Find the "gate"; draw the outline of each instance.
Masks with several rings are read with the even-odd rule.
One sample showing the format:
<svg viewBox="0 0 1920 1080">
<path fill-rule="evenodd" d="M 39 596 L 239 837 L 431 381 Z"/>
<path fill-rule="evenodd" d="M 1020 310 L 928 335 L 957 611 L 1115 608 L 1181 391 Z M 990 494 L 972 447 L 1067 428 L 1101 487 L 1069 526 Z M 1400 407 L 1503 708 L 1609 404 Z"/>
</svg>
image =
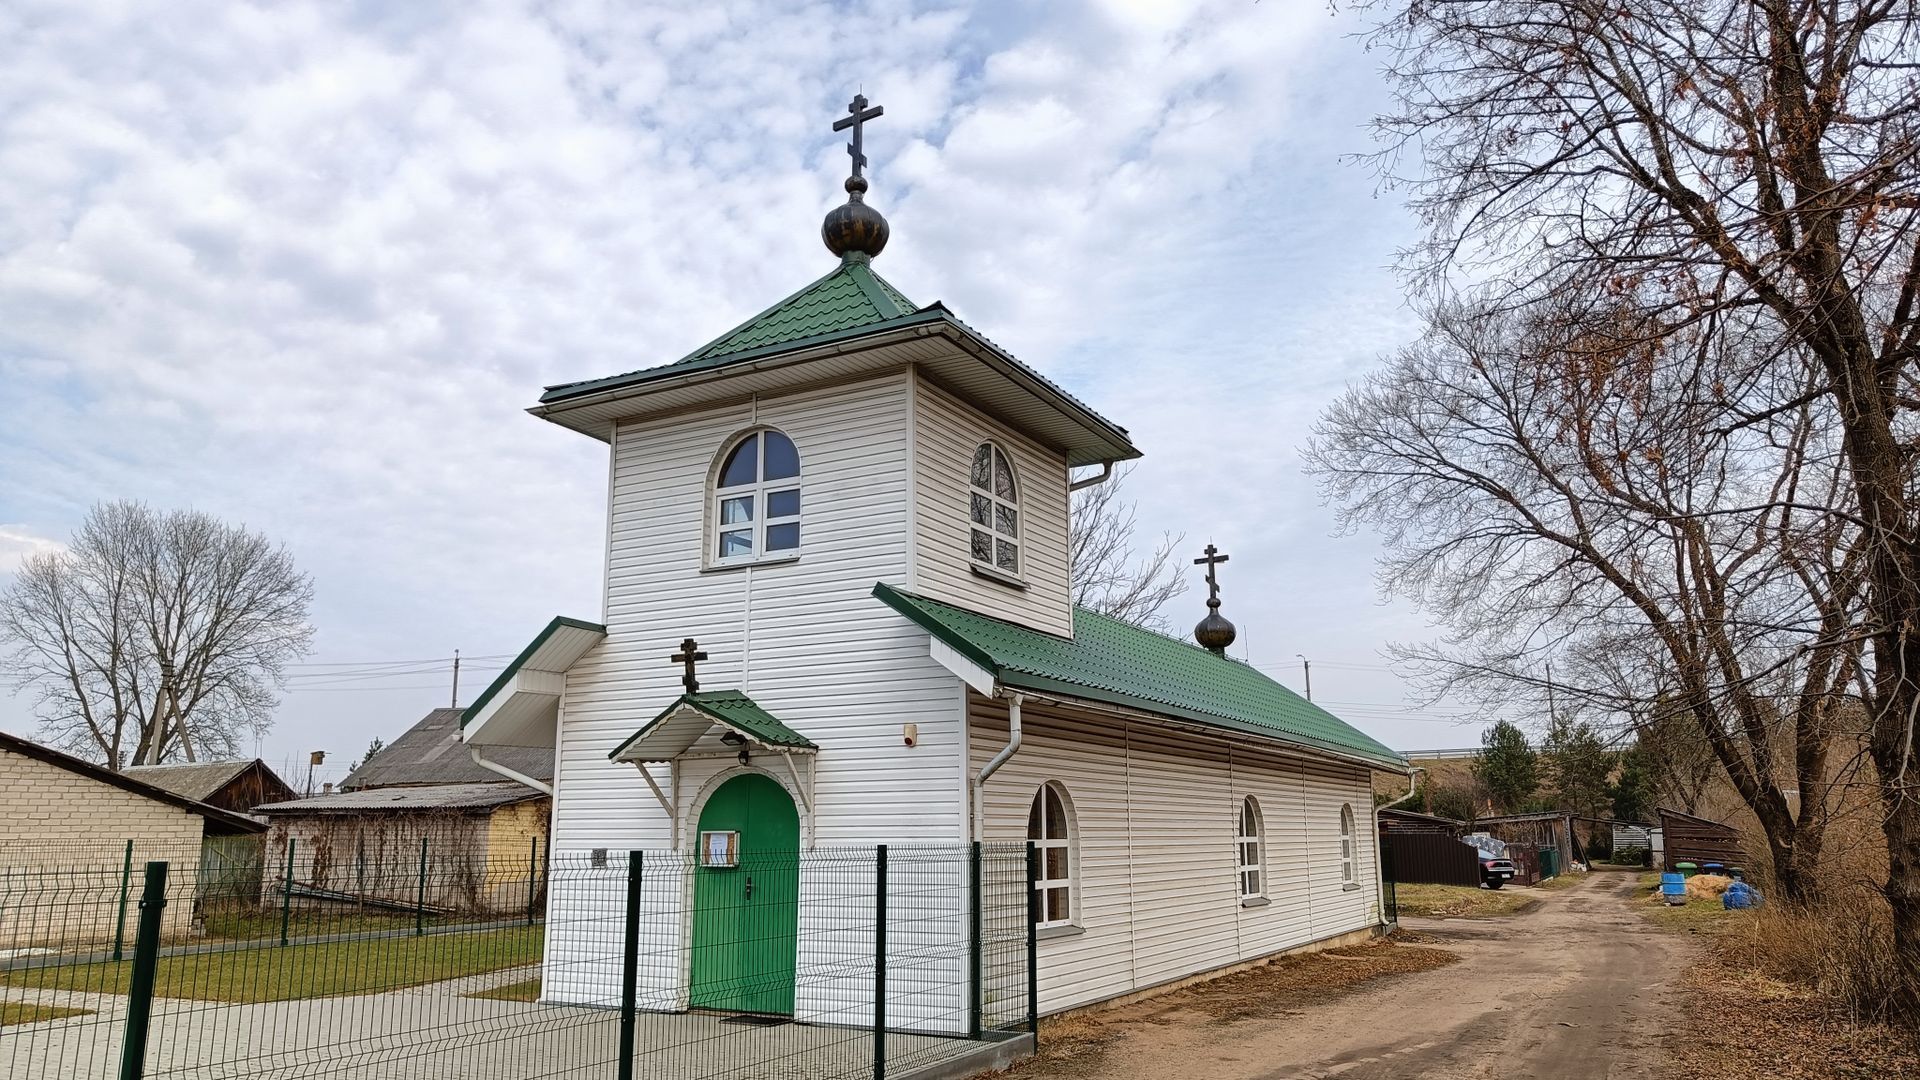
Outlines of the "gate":
<svg viewBox="0 0 1920 1080">
<path fill-rule="evenodd" d="M 1393 879 L 1403 883 L 1421 883 L 1477 886 L 1481 883 L 1477 850 L 1449 835 L 1438 833 L 1404 832 L 1387 831 L 1380 838 L 1385 864 L 1394 868 Z"/>
</svg>

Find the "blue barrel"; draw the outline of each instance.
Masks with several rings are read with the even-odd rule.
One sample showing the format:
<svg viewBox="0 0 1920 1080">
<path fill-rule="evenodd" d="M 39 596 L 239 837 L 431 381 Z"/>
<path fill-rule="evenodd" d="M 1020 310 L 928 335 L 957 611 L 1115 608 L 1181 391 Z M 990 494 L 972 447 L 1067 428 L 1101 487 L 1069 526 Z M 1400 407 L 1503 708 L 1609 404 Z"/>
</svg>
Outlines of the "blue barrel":
<svg viewBox="0 0 1920 1080">
<path fill-rule="evenodd" d="M 1666 903 L 1674 905 L 1684 904 L 1686 900 L 1686 879 L 1684 874 L 1676 872 L 1666 872 L 1661 875 L 1661 894 Z"/>
<path fill-rule="evenodd" d="M 1700 871 L 1705 874 L 1725 875 L 1725 868 L 1724 864 L 1716 862 L 1707 862 L 1700 865 Z"/>
</svg>

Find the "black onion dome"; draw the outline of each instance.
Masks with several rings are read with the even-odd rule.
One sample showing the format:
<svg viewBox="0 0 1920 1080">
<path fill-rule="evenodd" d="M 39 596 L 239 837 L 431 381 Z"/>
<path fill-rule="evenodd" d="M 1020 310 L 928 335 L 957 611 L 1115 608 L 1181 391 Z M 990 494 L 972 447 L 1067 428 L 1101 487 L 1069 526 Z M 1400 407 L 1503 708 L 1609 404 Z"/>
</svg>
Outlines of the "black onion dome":
<svg viewBox="0 0 1920 1080">
<path fill-rule="evenodd" d="M 1193 636 L 1199 644 L 1216 653 L 1224 653 L 1225 649 L 1236 640 L 1237 631 L 1234 625 L 1215 609 L 1196 625 Z"/>
<path fill-rule="evenodd" d="M 846 203 L 831 210 L 825 217 L 822 227 L 822 239 L 828 249 L 839 257 L 854 252 L 862 253 L 870 257 L 878 255 L 885 247 L 889 237 L 890 228 L 883 215 L 865 203 L 863 197 L 869 186 L 864 178 L 855 176 L 844 182 L 850 197 Z"/>
</svg>

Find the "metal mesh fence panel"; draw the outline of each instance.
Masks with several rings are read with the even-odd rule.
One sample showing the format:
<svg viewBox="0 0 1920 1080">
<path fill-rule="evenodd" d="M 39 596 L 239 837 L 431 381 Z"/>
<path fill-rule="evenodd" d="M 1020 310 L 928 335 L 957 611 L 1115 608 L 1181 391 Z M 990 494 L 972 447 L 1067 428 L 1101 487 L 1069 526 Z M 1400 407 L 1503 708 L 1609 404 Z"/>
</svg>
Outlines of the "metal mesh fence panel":
<svg viewBox="0 0 1920 1080">
<path fill-rule="evenodd" d="M 495 859 L 436 854 L 430 842 L 407 858 L 321 863 L 295 845 L 266 853 L 256 876 L 236 875 L 233 865 L 171 865 L 145 940 L 138 942 L 142 866 L 110 851 L 76 854 L 93 867 L 0 866 L 0 1078 L 120 1078 L 129 1010 L 147 1019 L 141 1074 L 157 1078 L 310 1078 L 530 1080 L 537 1077 L 793 1079 L 903 1075 L 1026 1028 L 1028 971 L 1026 858 L 1022 845 L 891 847 L 886 872 L 884 964 L 877 950 L 880 876 L 874 847 L 748 855 L 725 866 L 682 852 L 573 851 Z M 136 956 L 151 957 L 151 1003 L 131 993 Z"/>
</svg>

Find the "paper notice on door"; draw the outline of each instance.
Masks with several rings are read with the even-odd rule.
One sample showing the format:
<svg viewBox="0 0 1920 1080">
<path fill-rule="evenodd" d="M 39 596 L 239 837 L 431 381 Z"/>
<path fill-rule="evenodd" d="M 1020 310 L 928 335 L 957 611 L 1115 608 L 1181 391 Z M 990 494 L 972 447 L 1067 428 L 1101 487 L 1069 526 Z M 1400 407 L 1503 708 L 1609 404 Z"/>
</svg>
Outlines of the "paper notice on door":
<svg viewBox="0 0 1920 1080">
<path fill-rule="evenodd" d="M 708 867 L 732 867 L 737 865 L 738 832 L 728 831 L 712 831 L 702 833 L 702 863 Z"/>
</svg>

